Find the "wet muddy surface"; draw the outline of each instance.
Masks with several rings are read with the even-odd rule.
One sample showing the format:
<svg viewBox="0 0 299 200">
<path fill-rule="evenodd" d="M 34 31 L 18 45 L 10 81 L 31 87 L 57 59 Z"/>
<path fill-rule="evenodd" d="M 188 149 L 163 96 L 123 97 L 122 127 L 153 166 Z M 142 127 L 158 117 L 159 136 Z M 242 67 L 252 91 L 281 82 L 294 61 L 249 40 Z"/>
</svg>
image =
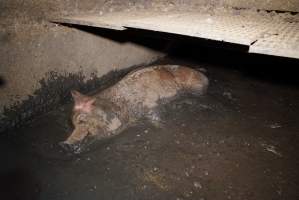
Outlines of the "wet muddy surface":
<svg viewBox="0 0 299 200">
<path fill-rule="evenodd" d="M 0 137 L 1 159 L 0 184 L 1 194 L 4 199 L 66 199 L 121 199 L 172 199 L 176 200 L 191 199 L 203 200 L 244 199 L 267 200 L 265 199 L 299 199 L 299 162 L 298 158 L 299 126 L 298 120 L 299 106 L 299 91 L 298 87 L 259 80 L 245 76 L 239 71 L 206 65 L 207 75 L 211 81 L 207 95 L 200 97 L 187 97 L 179 99 L 163 108 L 162 125 L 158 128 L 145 121 L 127 129 L 122 134 L 110 139 L 93 143 L 83 153 L 74 155 L 64 152 L 58 144 L 68 136 L 72 129 L 69 118 L 71 105 L 67 105 L 41 117 L 29 126 Z"/>
</svg>

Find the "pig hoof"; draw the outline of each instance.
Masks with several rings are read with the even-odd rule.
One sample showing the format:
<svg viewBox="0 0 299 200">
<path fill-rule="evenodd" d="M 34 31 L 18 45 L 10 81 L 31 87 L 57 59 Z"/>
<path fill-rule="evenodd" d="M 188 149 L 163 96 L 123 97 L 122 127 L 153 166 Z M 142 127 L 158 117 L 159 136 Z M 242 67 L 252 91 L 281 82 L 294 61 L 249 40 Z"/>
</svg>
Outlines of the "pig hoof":
<svg viewBox="0 0 299 200">
<path fill-rule="evenodd" d="M 65 150 L 68 150 L 69 148 L 69 144 L 68 144 L 64 142 L 60 142 L 58 143 L 60 147 L 61 147 Z"/>
</svg>

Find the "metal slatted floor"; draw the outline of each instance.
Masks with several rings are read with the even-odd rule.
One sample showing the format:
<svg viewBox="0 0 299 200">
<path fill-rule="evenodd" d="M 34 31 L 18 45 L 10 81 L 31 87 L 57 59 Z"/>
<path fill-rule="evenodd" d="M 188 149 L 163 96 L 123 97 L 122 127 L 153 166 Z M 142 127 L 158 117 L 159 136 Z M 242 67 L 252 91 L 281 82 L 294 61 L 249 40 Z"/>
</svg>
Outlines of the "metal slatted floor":
<svg viewBox="0 0 299 200">
<path fill-rule="evenodd" d="M 93 15 L 87 15 L 73 16 L 52 20 L 55 22 L 91 26 L 119 30 L 123 30 L 130 28 L 149 30 L 176 34 L 220 41 L 244 45 L 249 46 L 249 53 L 255 53 L 272 55 L 299 59 L 299 14 L 286 17 L 278 14 L 274 15 L 248 12 L 231 12 L 215 14 L 211 14 L 196 12 L 169 12 L 147 11 L 135 11 L 133 12 L 121 12 L 109 13 L 101 16 Z"/>
</svg>

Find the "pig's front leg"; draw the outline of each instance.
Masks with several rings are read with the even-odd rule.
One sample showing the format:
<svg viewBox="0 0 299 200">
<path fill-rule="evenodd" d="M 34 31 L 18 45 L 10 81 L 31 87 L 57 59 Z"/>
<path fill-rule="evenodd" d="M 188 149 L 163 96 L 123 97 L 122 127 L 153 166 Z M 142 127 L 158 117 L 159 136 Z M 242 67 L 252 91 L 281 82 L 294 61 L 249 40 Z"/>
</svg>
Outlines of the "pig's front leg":
<svg viewBox="0 0 299 200">
<path fill-rule="evenodd" d="M 68 138 L 64 141 L 59 144 L 65 149 L 68 150 L 77 150 L 75 149 L 79 148 L 80 143 L 88 134 L 88 130 L 84 128 L 76 128 Z"/>
</svg>

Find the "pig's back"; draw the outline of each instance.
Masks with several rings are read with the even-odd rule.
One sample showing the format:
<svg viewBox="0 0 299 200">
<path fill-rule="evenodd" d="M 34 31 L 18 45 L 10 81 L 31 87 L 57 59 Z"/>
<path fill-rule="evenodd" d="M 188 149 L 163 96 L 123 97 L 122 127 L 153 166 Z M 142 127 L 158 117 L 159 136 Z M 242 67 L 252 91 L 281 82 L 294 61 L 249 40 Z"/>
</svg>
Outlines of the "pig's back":
<svg viewBox="0 0 299 200">
<path fill-rule="evenodd" d="M 200 95 L 204 93 L 205 92 L 207 88 L 209 83 L 208 79 L 205 75 L 200 72 L 188 67 L 181 66 L 175 65 L 167 65 L 166 64 L 165 69 L 166 67 L 173 76 L 176 82 L 179 86 L 182 91 L 187 93 L 191 93 L 196 95 Z"/>
<path fill-rule="evenodd" d="M 197 71 L 186 67 L 174 65 L 164 65 L 162 66 L 157 66 L 140 69 L 132 72 L 127 75 L 111 89 L 111 96 L 113 96 L 114 101 L 117 102 L 117 101 L 128 104 L 127 106 L 132 106 L 138 109 L 139 107 L 152 108 L 158 105 L 160 99 L 168 99 L 175 96 L 182 91 L 187 92 L 191 92 L 195 94 L 202 94 L 206 87 L 208 83 L 207 79 L 204 75 Z"/>
</svg>

